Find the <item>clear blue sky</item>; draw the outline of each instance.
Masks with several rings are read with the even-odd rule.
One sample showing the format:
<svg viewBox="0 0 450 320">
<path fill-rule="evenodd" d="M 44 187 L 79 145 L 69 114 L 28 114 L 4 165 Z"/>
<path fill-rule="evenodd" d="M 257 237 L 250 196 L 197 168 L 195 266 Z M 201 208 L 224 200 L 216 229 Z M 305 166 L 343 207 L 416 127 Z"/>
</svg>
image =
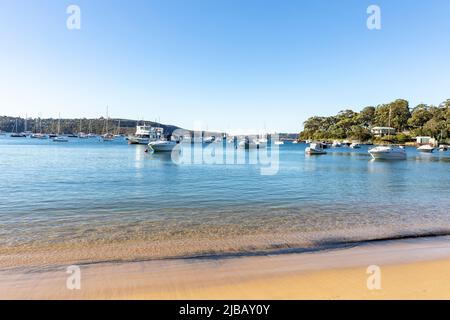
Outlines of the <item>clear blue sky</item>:
<svg viewBox="0 0 450 320">
<path fill-rule="evenodd" d="M 189 128 L 200 121 L 210 129 L 259 129 L 265 127 L 271 130 L 296 132 L 310 115 L 331 115 L 345 108 L 359 110 L 366 105 L 374 105 L 400 98 L 408 99 L 413 105 L 423 102 L 437 104 L 450 97 L 450 0 L 421 1 L 401 0 L 378 1 L 348 0 L 332 1 L 270 0 L 162 0 L 154 1 L 92 0 L 82 1 L 34 0 L 0 0 L 0 114 L 19 116 L 57 116 L 60 111 L 62 117 L 97 117 L 105 114 L 107 104 L 113 117 L 156 119 Z M 371 3 L 381 6 L 382 29 L 377 32 L 366 28 L 366 9 Z M 66 27 L 66 7 L 75 3 L 81 7 L 81 30 L 69 31 Z"/>
</svg>

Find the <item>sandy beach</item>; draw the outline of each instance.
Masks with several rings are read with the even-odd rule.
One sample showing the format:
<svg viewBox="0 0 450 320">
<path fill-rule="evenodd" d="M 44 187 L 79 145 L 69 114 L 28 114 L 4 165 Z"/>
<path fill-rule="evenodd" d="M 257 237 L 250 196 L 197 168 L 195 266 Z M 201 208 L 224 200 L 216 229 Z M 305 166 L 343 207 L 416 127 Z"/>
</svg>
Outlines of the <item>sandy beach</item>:
<svg viewBox="0 0 450 320">
<path fill-rule="evenodd" d="M 0 272 L 0 299 L 261 299 L 450 299 L 450 237 L 435 237 L 405 240 L 398 240 L 363 244 L 343 249 L 328 250 L 311 253 L 237 257 L 232 258 L 159 260 L 119 263 L 105 263 L 80 265 L 81 277 L 81 290 L 69 290 L 66 286 L 67 277 L 66 266 L 30 271 L 11 270 Z M 368 273 L 367 268 L 371 265 L 379 266 L 381 273 L 381 289 L 369 290 L 367 286 Z"/>
</svg>

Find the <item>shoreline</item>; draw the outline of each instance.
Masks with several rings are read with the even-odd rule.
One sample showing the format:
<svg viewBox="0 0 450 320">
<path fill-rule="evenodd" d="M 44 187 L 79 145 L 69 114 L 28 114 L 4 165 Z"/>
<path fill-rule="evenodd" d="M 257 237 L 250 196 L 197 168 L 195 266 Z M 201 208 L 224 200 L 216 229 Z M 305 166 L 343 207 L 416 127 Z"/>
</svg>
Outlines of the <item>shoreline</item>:
<svg viewBox="0 0 450 320">
<path fill-rule="evenodd" d="M 269 238 L 273 241 L 261 241 L 265 238 L 260 235 L 243 237 L 239 240 L 241 247 L 234 247 L 230 244 L 226 248 L 225 241 L 210 240 L 206 243 L 197 239 L 190 242 L 190 251 L 181 251 L 180 246 L 186 247 L 185 241 L 175 240 L 160 242 L 155 246 L 146 241 L 115 242 L 101 245 L 86 246 L 62 246 L 30 247 L 25 249 L 12 247 L 0 248 L 0 272 L 30 272 L 53 271 L 68 265 L 76 265 L 85 266 L 106 264 L 141 263 L 156 261 L 168 261 L 219 260 L 296 254 L 317 253 L 346 249 L 378 243 L 394 242 L 401 240 L 428 239 L 446 237 L 450 237 L 450 230 L 441 228 L 433 231 L 421 231 L 417 230 L 406 233 L 395 233 L 391 235 L 372 235 L 373 237 L 359 239 L 355 237 L 344 236 L 345 231 L 336 238 L 332 237 L 328 239 L 321 234 L 317 239 L 311 238 L 304 243 L 296 242 L 296 238 L 291 235 L 284 235 L 285 244 L 281 239 Z M 160 254 L 154 254 L 155 247 L 159 249 Z M 171 252 L 173 254 L 162 254 Z M 197 251 L 191 248 L 200 249 Z M 178 247 L 177 251 L 173 250 Z"/>
<path fill-rule="evenodd" d="M 352 247 L 317 252 L 238 257 L 217 259 L 182 259 L 108 263 L 81 265 L 81 290 L 68 290 L 66 286 L 67 274 L 65 269 L 36 272 L 22 272 L 0 271 L 0 299 L 211 299 L 383 299 L 418 298 L 433 299 L 450 298 L 450 237 L 439 237 L 383 241 L 356 245 Z M 366 284 L 368 275 L 366 271 L 369 265 L 378 265 L 381 269 L 382 290 L 368 290 Z"/>
</svg>

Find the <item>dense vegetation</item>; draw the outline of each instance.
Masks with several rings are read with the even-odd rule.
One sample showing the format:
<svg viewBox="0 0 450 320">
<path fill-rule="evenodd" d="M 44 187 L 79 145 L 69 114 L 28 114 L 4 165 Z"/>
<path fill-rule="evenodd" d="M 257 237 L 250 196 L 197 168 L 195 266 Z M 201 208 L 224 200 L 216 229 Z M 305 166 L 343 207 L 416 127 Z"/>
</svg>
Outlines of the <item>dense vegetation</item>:
<svg viewBox="0 0 450 320">
<path fill-rule="evenodd" d="M 57 133 L 58 119 L 48 118 L 50 119 L 28 118 L 26 122 L 24 118 L 2 116 L 0 119 L 0 131 L 9 132 L 22 132 L 26 131 L 48 133 Z M 106 132 L 106 118 L 88 119 L 83 118 L 83 119 L 60 119 L 61 127 L 60 132 L 63 134 L 68 134 L 82 132 L 86 133 L 103 134 Z M 118 119 L 108 119 L 108 132 L 112 133 L 131 134 L 135 132 L 138 121 L 137 120 Z M 164 128 L 165 133 L 170 133 L 178 127 L 160 124 L 153 122 L 147 121 L 144 123 L 155 126 L 160 126 Z M 142 125 L 144 121 L 139 121 Z M 15 128 L 16 124 L 17 119 L 17 129 Z M 119 120 L 120 120 L 120 129 L 119 126 Z"/>
<path fill-rule="evenodd" d="M 396 129 L 397 135 L 388 137 L 393 141 L 404 142 L 410 140 L 412 137 L 424 135 L 433 137 L 441 141 L 448 139 L 450 136 L 450 98 L 438 106 L 422 104 L 410 109 L 408 101 L 399 99 L 389 103 L 380 105 L 375 107 L 370 105 L 359 112 L 355 112 L 351 110 L 344 110 L 333 116 L 325 117 L 315 116 L 308 119 L 304 124 L 304 129 L 300 134 L 300 139 L 316 139 L 321 140 L 344 139 L 352 139 L 362 141 L 375 140 L 370 129 L 375 126 L 388 127 L 390 114 L 390 126 Z M 383 138 L 387 140 L 388 136 Z"/>
</svg>

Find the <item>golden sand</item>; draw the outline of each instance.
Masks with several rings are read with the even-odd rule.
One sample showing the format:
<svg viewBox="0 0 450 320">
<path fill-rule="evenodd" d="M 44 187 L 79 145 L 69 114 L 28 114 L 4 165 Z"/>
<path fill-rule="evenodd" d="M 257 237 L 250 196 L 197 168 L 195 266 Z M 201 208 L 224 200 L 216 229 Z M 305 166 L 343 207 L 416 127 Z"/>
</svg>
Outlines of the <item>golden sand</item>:
<svg viewBox="0 0 450 320">
<path fill-rule="evenodd" d="M 25 298 L 30 299 L 450 299 L 450 240 L 446 238 L 413 240 L 397 241 L 360 246 L 352 248 L 305 254 L 291 254 L 211 260 L 205 259 L 190 260 L 150 261 L 142 262 L 97 264 L 81 266 L 81 290 L 66 289 L 66 267 L 62 266 L 53 270 L 38 272 L 0 272 L 0 298 L 5 299 Z M 380 266 L 381 276 L 381 289 L 369 290 L 367 286 L 367 268 L 370 264 Z"/>
</svg>

